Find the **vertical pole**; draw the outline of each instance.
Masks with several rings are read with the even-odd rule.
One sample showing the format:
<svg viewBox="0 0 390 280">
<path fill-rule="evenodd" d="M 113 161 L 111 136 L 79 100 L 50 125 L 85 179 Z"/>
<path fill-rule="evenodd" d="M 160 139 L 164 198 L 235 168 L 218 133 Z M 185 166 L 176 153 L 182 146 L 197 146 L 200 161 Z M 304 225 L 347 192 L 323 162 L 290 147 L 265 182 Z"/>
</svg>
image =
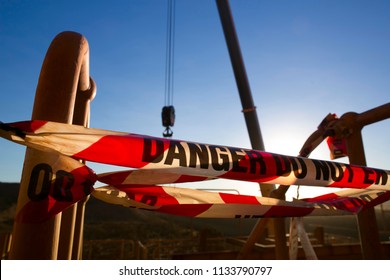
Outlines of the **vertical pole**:
<svg viewBox="0 0 390 280">
<path fill-rule="evenodd" d="M 232 65 L 242 105 L 245 120 L 251 143 L 253 149 L 264 151 L 265 150 L 255 106 L 253 100 L 244 64 L 230 8 L 228 0 L 216 0 L 217 5 L 225 37 L 227 44 Z M 286 244 L 285 227 L 285 219 L 273 219 L 275 239 L 276 257 L 278 259 L 288 259 L 288 252 Z M 270 196 L 274 186 L 269 184 L 260 184 L 260 188 L 263 196 Z M 248 242 L 253 244 L 255 239 L 257 239 L 257 235 L 251 234 L 250 239 Z M 257 227 L 261 228 L 263 226 L 259 223 Z M 252 232 L 259 232 L 257 229 Z"/>
<path fill-rule="evenodd" d="M 77 204 L 73 204 L 62 212 L 60 230 L 58 254 L 57 259 L 60 260 L 67 260 L 71 259 L 74 237 L 75 225 L 77 206 Z"/>
<path fill-rule="evenodd" d="M 67 260 L 73 259 L 74 256 L 81 257 L 80 254 L 83 234 L 82 236 L 83 224 L 79 224 L 84 222 L 84 215 L 85 205 L 88 198 L 87 198 L 82 201 L 71 206 L 62 213 L 59 247 L 58 255 L 58 259 Z M 89 126 L 90 107 L 90 103 L 96 95 L 96 86 L 89 74 L 89 49 L 87 44 L 85 49 L 81 51 L 83 56 L 81 58 L 81 65 L 78 82 L 72 123 L 76 125 L 81 125 L 87 127 Z M 75 254 L 72 250 L 76 250 Z"/>
<path fill-rule="evenodd" d="M 357 216 L 359 233 L 363 258 L 364 259 L 383 259 L 383 254 L 378 233 L 378 229 L 375 212 L 375 210 L 372 206 L 371 208 L 367 208 L 360 212 Z M 362 137 L 361 131 L 363 127 L 362 123 L 367 121 L 368 125 L 368 119 L 364 117 L 372 115 L 365 113 L 360 114 L 350 112 L 343 115 L 339 120 L 350 129 L 351 133 L 346 139 L 348 155 L 350 164 L 353 164 L 363 166 L 367 166 L 366 161 Z M 378 113 L 384 110 L 377 110 Z M 375 115 L 375 111 L 371 111 L 374 115 Z M 387 116 L 390 111 L 388 109 Z"/>
<path fill-rule="evenodd" d="M 80 260 L 82 259 L 83 251 L 84 223 L 85 211 L 85 207 L 87 202 L 89 198 L 89 196 L 86 197 L 86 198 L 82 200 L 77 203 L 77 207 L 76 220 L 74 234 L 74 238 L 72 251 L 72 255 L 71 259 L 74 260 Z"/>
<path fill-rule="evenodd" d="M 83 61 L 83 56 L 88 46 L 86 39 L 79 34 L 72 32 L 63 32 L 55 37 L 50 46 L 45 57 L 38 82 L 32 114 L 32 120 L 45 120 L 66 123 L 72 123 L 77 88 L 82 67 Z M 60 213 L 50 219 L 41 223 L 27 223 L 15 221 L 13 231 L 13 240 L 10 253 L 10 259 L 57 259 L 58 253 L 61 218 L 62 214 Z M 26 153 L 21 180 L 16 213 L 17 214 L 26 203 L 30 202 L 28 195 L 28 188 L 31 172 L 34 166 L 46 157 L 46 153 L 27 148 Z"/>
<path fill-rule="evenodd" d="M 92 79 L 87 83 L 87 79 L 89 79 L 89 69 L 85 69 L 85 73 L 83 76 L 85 80 L 83 84 L 79 84 L 79 91 L 77 92 L 73 124 L 82 125 L 89 128 L 90 112 L 90 103 L 94 98 L 96 94 L 96 85 Z M 85 207 L 88 200 L 89 196 L 84 199 L 80 201 L 75 205 L 76 211 L 74 223 L 75 224 L 71 259 L 78 260 L 82 258 L 83 236 Z M 88 63 L 83 64 L 88 66 Z"/>
</svg>

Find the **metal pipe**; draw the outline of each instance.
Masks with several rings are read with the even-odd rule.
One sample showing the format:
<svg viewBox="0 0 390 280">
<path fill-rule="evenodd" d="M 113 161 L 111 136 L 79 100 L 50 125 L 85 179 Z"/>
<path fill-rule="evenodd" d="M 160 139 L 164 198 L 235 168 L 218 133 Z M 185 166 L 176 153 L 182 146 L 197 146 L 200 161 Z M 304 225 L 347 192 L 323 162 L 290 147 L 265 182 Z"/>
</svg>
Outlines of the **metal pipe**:
<svg viewBox="0 0 390 280">
<path fill-rule="evenodd" d="M 84 76 L 83 83 L 79 83 L 79 88 L 76 97 L 75 109 L 73 119 L 73 124 L 89 127 L 90 115 L 90 102 L 95 98 L 96 94 L 96 85 L 92 78 L 89 77 L 89 63 L 84 63 L 85 67 L 82 67 L 81 73 L 86 72 L 87 75 L 81 75 L 80 73 L 80 78 Z M 85 207 L 88 200 L 89 196 L 75 204 L 72 206 L 75 215 L 71 225 L 74 226 L 72 243 L 69 244 L 73 247 L 69 251 L 68 259 L 75 259 L 77 260 L 82 258 L 83 236 Z M 83 57 L 88 58 L 87 54 Z M 88 79 L 88 84 L 86 80 L 86 79 Z"/>
<path fill-rule="evenodd" d="M 345 113 L 340 119 L 341 126 L 347 127 L 352 133 L 346 138 L 348 155 L 350 164 L 354 164 L 362 166 L 367 166 L 366 161 L 361 131 L 365 124 L 368 124 L 382 120 L 389 117 L 390 108 L 389 103 L 365 112 L 361 114 L 359 114 L 352 112 Z M 363 259 L 383 259 L 383 254 L 380 242 L 376 217 L 375 210 L 372 206 L 371 208 L 367 208 L 358 213 L 357 217 L 359 233 Z"/>
<path fill-rule="evenodd" d="M 86 204 L 89 199 L 89 195 L 87 197 L 77 203 L 77 209 L 75 226 L 74 235 L 72 254 L 71 260 L 78 260 L 82 259 L 83 251 L 83 246 L 84 228 L 85 208 Z"/>
<path fill-rule="evenodd" d="M 46 120 L 65 123 L 72 123 L 77 90 L 79 81 L 84 80 L 80 75 L 85 76 L 88 69 L 86 65 L 85 55 L 88 51 L 88 44 L 85 38 L 79 34 L 74 32 L 63 32 L 56 36 L 49 47 L 42 66 L 38 82 L 32 114 L 32 120 Z M 10 253 L 10 259 L 57 259 L 58 253 L 61 218 L 62 214 L 60 213 L 50 219 L 41 223 L 24 223 L 15 221 L 13 231 L 13 240 Z M 24 205 L 30 201 L 28 197 L 28 186 L 32 169 L 37 164 L 46 157 L 45 153 L 27 148 L 22 175 L 17 205 L 17 214 Z"/>
<path fill-rule="evenodd" d="M 356 121 L 356 125 L 363 127 L 370 124 L 384 120 L 388 118 L 390 118 L 390 103 L 387 103 L 382 105 L 364 112 L 357 115 Z"/>
<path fill-rule="evenodd" d="M 74 239 L 75 225 L 77 206 L 77 204 L 72 205 L 62 212 L 61 219 L 60 231 L 59 240 L 57 260 L 70 260 L 72 255 L 73 243 Z"/>
<path fill-rule="evenodd" d="M 85 205 L 87 200 L 86 198 L 83 202 L 74 204 L 64 211 L 63 210 L 61 225 L 59 244 L 58 259 L 62 259 L 69 260 L 73 258 L 73 256 L 81 257 L 80 253 L 82 241 L 82 233 L 77 231 L 83 231 L 83 225 L 79 224 L 84 222 L 84 217 Z M 80 51 L 82 54 L 81 61 L 81 65 L 77 87 L 76 98 L 72 123 L 76 125 L 89 126 L 90 103 L 94 98 L 96 94 L 96 86 L 92 78 L 90 78 L 89 69 L 89 49 L 87 41 L 83 42 L 83 47 Z M 73 252 L 73 248 L 78 251 Z M 75 242 L 78 244 L 75 246 Z"/>
</svg>

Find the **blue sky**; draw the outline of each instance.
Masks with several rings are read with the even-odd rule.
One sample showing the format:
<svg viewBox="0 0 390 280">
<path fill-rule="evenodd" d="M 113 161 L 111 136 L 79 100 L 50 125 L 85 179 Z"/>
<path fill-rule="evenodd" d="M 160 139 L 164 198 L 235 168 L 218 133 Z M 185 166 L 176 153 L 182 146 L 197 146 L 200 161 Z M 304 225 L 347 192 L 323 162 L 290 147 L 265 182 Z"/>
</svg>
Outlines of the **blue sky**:
<svg viewBox="0 0 390 280">
<path fill-rule="evenodd" d="M 231 7 L 251 88 L 267 151 L 289 155 L 297 155 L 303 143 L 328 113 L 335 113 L 339 116 L 350 111 L 360 113 L 389 102 L 390 76 L 390 1 L 326 1 L 314 0 L 300 1 L 230 0 Z M 156 136 L 162 136 L 161 109 L 164 104 L 165 58 L 167 4 L 166 0 L 75 1 L 40 1 L 0 0 L 0 122 L 10 122 L 30 119 L 40 69 L 48 47 L 58 33 L 67 30 L 79 32 L 87 38 L 90 48 L 90 72 L 97 85 L 97 95 L 92 104 L 91 127 L 124 131 Z M 176 119 L 173 138 L 199 142 L 250 148 L 248 135 L 215 1 L 211 0 L 176 0 L 176 25 L 174 79 L 174 105 L 176 109 Z M 368 166 L 390 169 L 389 148 L 389 119 L 363 128 L 363 135 Z M 23 163 L 25 148 L 0 139 L 0 182 L 19 182 Z M 232 182 L 217 183 L 216 187 L 239 189 L 241 193 L 258 194 L 258 185 Z M 329 159 L 329 152 L 324 142 L 313 154 L 312 158 Z M 90 165 L 98 173 L 118 169 L 99 165 Z"/>
</svg>

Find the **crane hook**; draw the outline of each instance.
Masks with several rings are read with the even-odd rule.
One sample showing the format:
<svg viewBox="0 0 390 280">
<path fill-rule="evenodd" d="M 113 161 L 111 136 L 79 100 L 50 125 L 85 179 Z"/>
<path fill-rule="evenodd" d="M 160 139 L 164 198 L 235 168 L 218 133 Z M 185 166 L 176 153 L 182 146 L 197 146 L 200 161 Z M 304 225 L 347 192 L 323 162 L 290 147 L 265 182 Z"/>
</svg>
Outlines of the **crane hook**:
<svg viewBox="0 0 390 280">
<path fill-rule="evenodd" d="M 162 110 L 162 125 L 166 128 L 162 135 L 165 137 L 170 137 L 173 135 L 173 131 L 169 128 L 173 126 L 174 126 L 175 116 L 175 110 L 173 106 L 164 106 Z"/>
</svg>

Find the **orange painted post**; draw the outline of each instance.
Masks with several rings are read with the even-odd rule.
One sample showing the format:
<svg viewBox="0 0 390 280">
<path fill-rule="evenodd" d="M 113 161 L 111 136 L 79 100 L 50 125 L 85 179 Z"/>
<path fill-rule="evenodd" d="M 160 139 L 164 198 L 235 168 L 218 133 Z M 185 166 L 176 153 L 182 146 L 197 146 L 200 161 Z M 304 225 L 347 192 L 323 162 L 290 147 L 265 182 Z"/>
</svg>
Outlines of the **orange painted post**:
<svg viewBox="0 0 390 280">
<path fill-rule="evenodd" d="M 81 125 L 89 127 L 90 113 L 90 103 L 94 98 L 96 94 L 96 86 L 93 80 L 89 76 L 89 69 L 84 68 L 84 79 L 88 79 L 81 83 L 79 89 L 77 93 L 76 99 L 75 110 L 73 120 L 73 124 Z M 71 225 L 74 225 L 73 237 L 73 241 L 70 245 L 72 246 L 71 251 L 70 259 L 75 259 L 77 260 L 82 258 L 83 235 L 84 225 L 84 219 L 85 207 L 89 197 L 86 198 L 74 205 L 73 208 L 75 208 L 75 218 Z"/>
<path fill-rule="evenodd" d="M 348 155 L 350 164 L 354 164 L 363 166 L 367 166 L 366 161 L 362 136 L 361 132 L 364 126 L 389 118 L 390 118 L 390 103 L 388 103 L 360 114 L 351 112 L 344 114 L 340 119 L 340 127 L 344 127 L 344 129 L 348 129 L 350 134 L 346 138 Z M 367 208 L 359 213 L 357 216 L 362 253 L 364 259 L 383 259 L 383 254 L 380 242 L 376 217 L 374 208 Z"/>
<path fill-rule="evenodd" d="M 60 229 L 59 238 L 58 252 L 57 259 L 60 260 L 70 260 L 72 255 L 73 242 L 74 238 L 75 224 L 77 208 L 77 204 L 74 204 L 62 212 Z"/>
<path fill-rule="evenodd" d="M 77 208 L 75 225 L 74 236 L 72 252 L 72 256 L 71 259 L 74 260 L 78 260 L 82 259 L 83 252 L 84 222 L 85 207 L 87 202 L 89 198 L 89 196 L 77 203 Z"/>
<path fill-rule="evenodd" d="M 67 260 L 73 259 L 75 255 L 80 256 L 79 251 L 81 247 L 79 245 L 75 245 L 74 243 L 78 244 L 83 241 L 79 239 L 83 235 L 78 231 L 83 230 L 83 226 L 77 223 L 82 221 L 84 223 L 84 218 L 79 216 L 84 214 L 86 199 L 84 203 L 83 202 L 75 204 L 63 211 L 61 225 L 58 255 L 58 259 Z M 89 74 L 89 55 L 88 44 L 85 50 L 83 50 L 82 65 L 79 76 L 74 111 L 73 119 L 72 123 L 76 125 L 89 126 L 90 110 L 90 103 L 96 95 L 96 86 Z M 73 255 L 73 249 L 78 250 Z"/>
<path fill-rule="evenodd" d="M 37 87 L 32 115 L 32 120 L 46 120 L 65 123 L 72 123 L 75 104 L 76 94 L 78 83 L 80 76 L 84 72 L 83 68 L 84 56 L 88 49 L 88 44 L 86 40 L 82 35 L 72 32 L 63 32 L 56 36 L 50 45 L 43 63 Z M 10 255 L 10 259 L 57 259 L 59 242 L 59 237 L 61 221 L 61 213 L 44 222 L 36 223 L 30 223 L 15 221 L 13 231 L 13 241 L 11 245 Z M 27 148 L 23 169 L 17 205 L 16 216 L 27 203 L 31 201 L 28 195 L 28 188 L 32 169 L 48 156 L 45 153 Z"/>
</svg>

